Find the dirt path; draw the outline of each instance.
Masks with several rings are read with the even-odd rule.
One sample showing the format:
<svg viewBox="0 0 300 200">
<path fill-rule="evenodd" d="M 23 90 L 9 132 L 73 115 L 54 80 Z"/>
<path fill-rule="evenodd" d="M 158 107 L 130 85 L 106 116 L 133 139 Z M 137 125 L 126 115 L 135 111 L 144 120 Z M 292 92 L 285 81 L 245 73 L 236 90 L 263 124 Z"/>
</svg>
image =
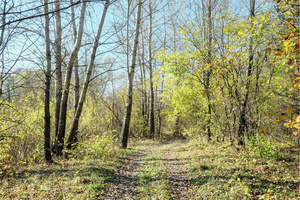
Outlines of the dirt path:
<svg viewBox="0 0 300 200">
<path fill-rule="evenodd" d="M 189 169 L 187 165 L 187 159 L 185 158 L 180 158 L 177 153 L 182 145 L 183 144 L 177 144 L 173 146 L 171 146 L 163 151 L 163 154 L 164 164 L 167 170 L 169 179 L 171 181 L 171 185 L 172 191 L 171 195 L 173 199 L 191 199 L 191 197 L 195 197 L 194 190 L 193 192 L 193 188 L 191 185 L 191 181 L 188 177 L 188 173 Z"/>
<path fill-rule="evenodd" d="M 107 183 L 107 190 L 105 193 L 104 199 L 134 199 L 134 197 L 138 194 L 137 190 L 136 190 L 138 177 L 137 176 L 137 172 L 141 164 L 142 158 L 146 155 L 146 151 L 135 151 L 130 157 L 123 161 L 124 162 L 121 168 L 116 170 L 114 175 L 111 177 L 111 181 Z"/>
<path fill-rule="evenodd" d="M 177 153 L 182 145 L 178 143 L 170 143 L 166 144 L 161 144 L 148 147 L 137 147 L 133 148 L 133 154 L 123 161 L 124 162 L 121 168 L 116 170 L 110 181 L 106 185 L 107 189 L 103 198 L 104 199 L 190 199 L 194 196 L 190 181 L 187 177 L 188 169 L 186 165 L 186 159 L 178 157 Z"/>
<path fill-rule="evenodd" d="M 113 159 L 93 157 L 79 157 L 68 160 L 62 159 L 51 165 L 32 165 L 21 167 L 19 170 L 0 175 L 0 199 L 91 199 L 114 199 L 118 200 L 129 199 L 159 200 L 178 199 L 184 200 L 189 199 L 299 199 L 299 158 L 297 154 L 293 153 L 286 154 L 280 153 L 280 160 L 271 157 L 263 158 L 247 150 L 239 152 L 231 146 L 198 143 L 196 140 L 187 142 L 177 141 L 161 144 L 151 141 L 141 141 L 127 150 L 112 154 Z"/>
</svg>

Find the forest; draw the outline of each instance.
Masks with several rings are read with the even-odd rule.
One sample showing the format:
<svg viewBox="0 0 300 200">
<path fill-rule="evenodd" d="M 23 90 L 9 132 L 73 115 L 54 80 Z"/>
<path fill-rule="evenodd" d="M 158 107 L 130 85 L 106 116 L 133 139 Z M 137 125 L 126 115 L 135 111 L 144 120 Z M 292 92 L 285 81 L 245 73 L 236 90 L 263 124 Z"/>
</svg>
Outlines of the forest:
<svg viewBox="0 0 300 200">
<path fill-rule="evenodd" d="M 300 141 L 300 0 L 126 0 L 0 0 L 0 199 L 226 199 L 300 199 L 299 157 Z"/>
</svg>

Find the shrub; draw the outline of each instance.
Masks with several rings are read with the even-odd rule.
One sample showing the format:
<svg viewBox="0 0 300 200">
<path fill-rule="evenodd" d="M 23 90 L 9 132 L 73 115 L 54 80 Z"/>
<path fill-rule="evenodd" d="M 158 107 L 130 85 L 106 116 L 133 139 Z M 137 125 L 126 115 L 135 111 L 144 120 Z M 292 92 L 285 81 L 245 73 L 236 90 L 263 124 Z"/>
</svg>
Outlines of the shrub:
<svg viewBox="0 0 300 200">
<path fill-rule="evenodd" d="M 269 141 L 266 139 L 264 135 L 257 134 L 254 136 L 248 137 L 246 140 L 249 150 L 254 153 L 261 158 L 266 159 L 272 159 L 279 160 L 280 158 L 279 151 L 277 147 Z"/>
</svg>

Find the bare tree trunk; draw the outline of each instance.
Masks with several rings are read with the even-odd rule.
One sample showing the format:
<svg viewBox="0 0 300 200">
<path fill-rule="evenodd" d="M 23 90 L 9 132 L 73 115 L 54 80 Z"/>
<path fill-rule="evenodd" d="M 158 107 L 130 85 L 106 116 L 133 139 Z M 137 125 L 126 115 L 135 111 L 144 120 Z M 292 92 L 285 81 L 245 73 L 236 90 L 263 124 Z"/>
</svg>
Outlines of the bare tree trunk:
<svg viewBox="0 0 300 200">
<path fill-rule="evenodd" d="M 177 137 L 181 137 L 182 135 L 181 131 L 180 130 L 180 116 L 178 112 L 176 116 L 173 132 L 173 135 Z M 173 44 L 173 49 L 172 49 L 175 53 L 178 50 L 176 45 L 178 41 L 176 41 L 176 22 L 173 16 L 171 19 L 172 28 L 173 28 L 172 32 L 173 30 L 173 35 L 171 36 L 173 36 L 172 40 Z M 168 8 L 172 11 L 170 12 L 174 12 L 175 8 L 176 7 L 172 7 L 172 3 L 171 6 Z M 178 80 L 176 84 L 178 84 L 181 82 L 179 81 Z M 174 4 L 173 6 L 175 6 Z"/>
<path fill-rule="evenodd" d="M 162 70 L 162 78 L 161 85 L 159 93 L 159 98 L 158 103 L 159 101 L 158 108 L 158 123 L 157 138 L 160 139 L 161 137 L 162 120 L 162 113 L 161 113 L 163 106 L 162 99 L 161 95 L 162 96 L 164 89 L 164 70 Z M 165 48 L 165 45 L 164 46 Z"/>
<path fill-rule="evenodd" d="M 62 151 L 64 144 L 65 133 L 66 123 L 67 108 L 69 92 L 73 67 L 78 54 L 79 49 L 80 49 L 83 32 L 84 19 L 86 7 L 86 1 L 84 1 L 81 5 L 80 15 L 79 20 L 77 34 L 76 38 L 76 42 L 72 51 L 70 57 L 67 68 L 64 87 L 63 92 L 61 104 L 60 117 L 58 133 L 58 135 L 54 145 L 55 151 L 57 155 L 62 155 Z"/>
<path fill-rule="evenodd" d="M 2 67 L 0 77 L 0 99 L 3 94 L 3 85 L 4 79 L 3 81 L 4 77 L 4 54 L 3 56 L 4 48 L 5 48 L 4 45 L 4 37 L 5 27 L 4 25 L 1 29 L 0 40 L 0 51 L 2 51 L 2 53 L 0 55 L 2 54 L 2 62 L 1 60 Z M 7 12 L 6 10 L 7 2 L 5 2 L 7 1 L 3 2 L 3 12 L 1 13 L 2 15 L 2 24 L 5 24 L 6 22 L 6 16 Z"/>
<path fill-rule="evenodd" d="M 74 110 L 76 111 L 78 105 L 80 94 L 80 90 L 79 73 L 79 68 L 78 59 L 76 59 L 74 66 Z M 72 6 L 71 9 L 71 21 L 73 33 L 73 39 L 75 45 L 77 33 L 76 26 L 75 16 L 74 7 Z M 73 5 L 73 0 L 70 0 L 70 5 L 72 5 Z"/>
<path fill-rule="evenodd" d="M 149 139 L 154 139 L 155 129 L 154 109 L 154 97 L 153 82 L 153 78 L 152 59 L 152 7 L 151 0 L 149 0 L 149 32 L 148 47 L 148 51 L 149 69 L 149 77 L 150 95 L 150 103 L 149 107 L 150 115 L 150 126 Z"/>
<path fill-rule="evenodd" d="M 141 0 L 139 0 L 138 3 L 138 7 L 136 19 L 136 23 L 134 39 L 133 48 L 131 58 L 131 62 L 128 74 L 127 90 L 126 99 L 126 105 L 125 114 L 121 131 L 121 136 L 120 141 L 122 149 L 123 148 L 127 148 L 127 147 L 129 132 L 130 121 L 132 108 L 132 97 L 134 74 L 136 62 L 136 58 L 138 45 L 139 33 L 140 26 L 141 20 L 141 8 L 142 4 Z"/>
<path fill-rule="evenodd" d="M 141 55 L 143 52 L 143 50 L 141 54 L 140 50 L 141 51 L 139 48 L 139 54 L 138 52 L 139 58 L 140 75 L 141 94 L 141 100 L 140 98 L 141 106 L 142 123 L 142 134 L 145 138 L 146 134 L 145 127 L 146 129 L 145 123 L 146 117 L 145 107 L 144 92 L 144 83 L 145 81 L 143 77 L 143 64 L 144 60 L 143 59 L 143 55 Z M 140 48 L 144 48 L 141 44 L 140 47 Z M 142 26 L 141 28 L 141 33 L 142 31 Z M 143 44 L 143 41 L 140 43 Z"/>
<path fill-rule="evenodd" d="M 79 72 L 79 68 L 78 59 L 76 59 L 74 66 L 74 108 L 75 112 L 78 106 L 80 95 L 80 85 Z"/>
<path fill-rule="evenodd" d="M 94 63 L 98 46 L 98 44 L 101 34 L 105 19 L 105 18 L 109 4 L 109 0 L 106 0 L 102 14 L 98 28 L 96 37 L 95 37 L 89 62 L 87 72 L 82 90 L 80 97 L 80 99 L 78 105 L 72 125 L 70 133 L 68 138 L 66 147 L 69 149 L 75 148 L 78 140 L 77 136 L 78 134 L 78 125 L 86 95 L 89 84 L 92 71 L 94 67 Z"/>
<path fill-rule="evenodd" d="M 141 42 L 140 42 L 141 50 L 140 61 L 141 59 L 140 65 L 141 77 L 141 81 L 142 89 L 141 91 L 142 95 L 141 102 L 142 108 L 143 126 L 143 136 L 146 137 L 147 137 L 148 118 L 148 113 L 147 94 L 147 89 L 145 65 L 145 57 L 144 44 L 144 40 L 142 36 L 141 38 Z M 143 26 L 140 26 L 140 32 L 143 32 Z"/>
<path fill-rule="evenodd" d="M 159 92 L 158 109 L 158 126 L 157 135 L 159 140 L 161 137 L 162 120 L 162 116 L 161 112 L 162 108 L 162 96 L 164 89 L 164 72 L 165 74 L 163 67 L 161 73 L 162 78 L 160 92 Z M 166 49 L 167 31 L 165 26 L 164 28 L 164 38 L 163 43 L 164 55 L 166 51 Z M 165 10 L 163 7 L 163 10 L 164 24 L 166 24 Z M 164 63 L 161 64 L 164 65 Z"/>
<path fill-rule="evenodd" d="M 208 53 L 208 64 L 209 66 L 206 73 L 206 85 L 205 83 L 206 96 L 208 103 L 208 120 L 207 127 L 208 141 L 212 140 L 211 139 L 211 115 L 212 111 L 210 99 L 210 78 L 212 70 L 211 66 L 212 58 L 212 15 L 211 17 L 212 9 L 212 5 L 211 0 L 209 0 L 208 11 Z"/>
<path fill-rule="evenodd" d="M 129 28 L 130 14 L 131 0 L 127 0 L 127 14 L 126 29 L 126 63 L 127 69 L 129 72 Z"/>
<path fill-rule="evenodd" d="M 51 75 L 51 58 L 50 41 L 49 20 L 49 15 L 45 15 L 45 36 L 46 56 L 46 61 L 47 67 L 46 65 L 45 80 L 44 109 L 44 149 L 45 159 L 48 163 L 52 161 L 51 150 L 51 139 L 50 135 L 51 131 L 50 126 L 51 128 L 50 113 L 50 95 Z M 48 0 L 44 0 L 44 13 L 48 13 Z"/>
<path fill-rule="evenodd" d="M 117 128 L 117 122 L 118 118 L 119 117 L 115 116 L 116 105 L 115 107 L 115 95 L 114 80 L 114 74 L 112 71 L 112 80 L 111 78 L 112 82 L 112 106 L 111 111 L 112 115 L 111 126 L 111 131 L 112 131 Z"/>
<path fill-rule="evenodd" d="M 55 0 L 55 1 L 54 5 L 57 12 L 55 12 L 55 44 L 54 42 L 55 50 L 55 73 L 56 77 L 55 84 L 55 130 L 55 139 L 56 139 L 58 135 L 58 131 L 60 114 L 60 110 L 62 94 L 62 71 L 61 66 L 62 61 L 61 50 L 61 36 L 62 32 L 61 25 L 60 6 L 60 4 L 59 0 Z"/>
<path fill-rule="evenodd" d="M 238 138 L 238 144 L 240 145 L 244 145 L 244 135 L 247 130 L 246 111 L 248 101 L 249 97 L 249 92 L 251 82 L 251 78 L 253 63 L 254 54 L 253 53 L 253 39 L 252 35 L 253 33 L 252 29 L 253 23 L 253 19 L 255 15 L 255 0 L 250 0 L 250 15 L 251 31 L 249 41 L 249 61 L 248 65 L 247 76 L 244 100 L 241 106 L 240 114 L 239 119 Z"/>
</svg>

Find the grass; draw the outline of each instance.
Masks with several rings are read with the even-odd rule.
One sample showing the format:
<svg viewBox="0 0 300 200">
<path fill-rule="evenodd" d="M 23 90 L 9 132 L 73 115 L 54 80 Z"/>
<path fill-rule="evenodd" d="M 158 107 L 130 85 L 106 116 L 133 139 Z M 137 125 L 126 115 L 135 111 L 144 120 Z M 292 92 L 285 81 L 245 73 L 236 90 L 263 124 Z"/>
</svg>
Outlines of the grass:
<svg viewBox="0 0 300 200">
<path fill-rule="evenodd" d="M 268 157 L 269 158 L 262 158 L 258 155 L 253 153 L 251 149 L 238 149 L 229 145 L 220 145 L 204 144 L 200 145 L 195 141 L 192 143 L 187 144 L 181 148 L 189 149 L 188 153 L 178 150 L 178 156 L 182 158 L 189 158 L 187 164 L 190 169 L 189 177 L 192 181 L 194 188 L 201 197 L 205 199 L 279 199 L 295 199 L 299 198 L 299 155 L 295 153 L 282 154 L 281 159 Z"/>
<path fill-rule="evenodd" d="M 88 156 L 80 154 L 81 149 L 68 160 L 55 158 L 55 163 L 50 165 L 42 164 L 31 164 L 17 166 L 0 174 L 0 199 L 92 199 L 103 198 L 117 169 L 122 167 L 127 157 L 134 152 L 143 152 L 136 174 L 136 188 L 137 194 L 134 199 L 176 199 L 176 194 L 182 192 L 180 187 L 174 188 L 174 179 L 170 170 L 184 171 L 186 183 L 191 191 L 188 195 L 194 194 L 190 198 L 209 199 L 299 199 L 299 187 L 300 183 L 299 172 L 299 149 L 292 148 L 276 143 L 271 147 L 260 145 L 258 151 L 254 143 L 246 148 L 237 148 L 232 143 L 214 144 L 205 143 L 194 140 L 188 142 L 176 141 L 162 144 L 148 140 L 136 143 L 127 150 L 109 150 L 109 156 L 102 155 L 84 151 Z M 175 166 L 172 160 L 176 160 Z M 101 151 L 105 152 L 101 146 Z M 93 147 L 97 151 L 97 147 Z"/>
<path fill-rule="evenodd" d="M 161 146 L 154 150 L 142 159 L 142 165 L 138 172 L 138 187 L 139 195 L 136 199 L 172 199 L 171 192 L 171 185 L 170 187 L 171 182 L 169 179 L 167 170 L 161 158 L 162 156 L 162 152 L 167 146 Z M 143 149 L 146 147 L 142 144 L 147 143 L 147 146 L 151 145 L 153 148 L 153 145 L 157 145 L 157 143 L 147 141 L 138 146 L 138 149 Z"/>
<path fill-rule="evenodd" d="M 97 138 L 92 141 L 88 141 L 84 144 L 80 145 L 76 151 L 68 155 L 69 159 L 54 157 L 55 162 L 50 165 L 46 164 L 39 164 L 33 163 L 25 165 L 20 165 L 13 168 L 8 166 L 7 170 L 0 172 L 0 199 L 94 199 L 105 193 L 107 187 L 107 182 L 109 182 L 116 169 L 122 165 L 122 160 L 128 156 L 130 152 L 126 150 L 120 150 L 117 148 L 113 148 L 114 141 L 110 141 L 106 138 L 100 139 Z"/>
<path fill-rule="evenodd" d="M 119 164 L 117 161 L 103 162 L 103 160 L 91 160 L 93 161 L 85 160 L 80 161 L 73 159 L 68 160 L 62 160 L 50 166 L 46 165 L 42 165 L 28 166 L 17 171 L 11 174 L 2 176 L 0 182 L 0 197 L 3 199 L 78 199 L 87 199 L 96 197 L 105 192 L 106 184 L 110 179 L 111 176 L 114 172 L 114 168 L 117 168 Z"/>
</svg>

